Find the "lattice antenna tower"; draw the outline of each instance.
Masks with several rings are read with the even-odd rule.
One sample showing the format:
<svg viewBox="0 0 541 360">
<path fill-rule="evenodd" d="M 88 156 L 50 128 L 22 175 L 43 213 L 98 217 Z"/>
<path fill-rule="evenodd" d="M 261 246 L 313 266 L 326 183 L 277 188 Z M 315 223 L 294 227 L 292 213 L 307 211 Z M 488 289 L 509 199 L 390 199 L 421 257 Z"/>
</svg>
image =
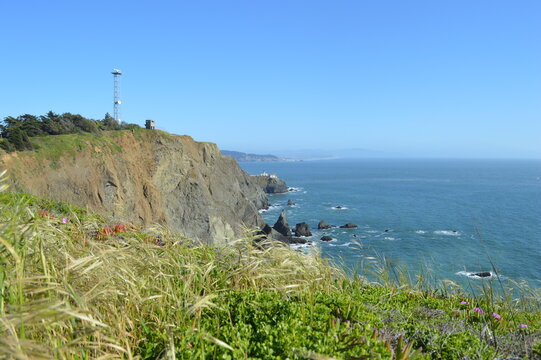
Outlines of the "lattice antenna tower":
<svg viewBox="0 0 541 360">
<path fill-rule="evenodd" d="M 123 73 L 121 71 L 117 69 L 113 69 L 112 73 L 114 77 L 114 117 L 115 121 L 119 123 L 121 122 L 120 117 L 120 107 L 121 103 L 120 96 L 120 77 Z"/>
</svg>

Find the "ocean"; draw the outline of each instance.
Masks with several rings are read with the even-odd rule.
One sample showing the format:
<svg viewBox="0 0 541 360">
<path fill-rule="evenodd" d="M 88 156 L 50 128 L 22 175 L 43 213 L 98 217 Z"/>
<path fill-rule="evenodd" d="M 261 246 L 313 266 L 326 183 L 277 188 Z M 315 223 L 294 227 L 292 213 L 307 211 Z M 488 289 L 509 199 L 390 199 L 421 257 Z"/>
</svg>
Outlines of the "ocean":
<svg viewBox="0 0 541 360">
<path fill-rule="evenodd" d="M 437 281 L 446 279 L 466 285 L 481 279 L 472 274 L 478 272 L 492 272 L 494 280 L 497 272 L 500 280 L 527 281 L 532 287 L 541 287 L 541 160 L 410 160 L 330 160 L 283 162 L 244 162 L 239 164 L 248 174 L 273 173 L 285 180 L 292 191 L 285 194 L 269 195 L 271 209 L 261 212 L 264 218 L 272 227 L 282 209 L 286 210 L 289 223 L 293 228 L 296 223 L 307 222 L 313 234 L 309 239 L 313 245 L 300 249 L 306 252 L 318 248 L 322 255 L 352 271 L 360 271 L 384 260 L 396 267 L 405 268 L 413 278 L 420 272 Z M 319 220 L 338 226 L 351 222 L 359 226 L 355 229 L 333 228 L 329 230 L 316 230 Z M 334 239 L 328 243 L 319 240 L 325 234 Z M 296 205 L 287 207 L 288 200 L 292 200 Z"/>
</svg>

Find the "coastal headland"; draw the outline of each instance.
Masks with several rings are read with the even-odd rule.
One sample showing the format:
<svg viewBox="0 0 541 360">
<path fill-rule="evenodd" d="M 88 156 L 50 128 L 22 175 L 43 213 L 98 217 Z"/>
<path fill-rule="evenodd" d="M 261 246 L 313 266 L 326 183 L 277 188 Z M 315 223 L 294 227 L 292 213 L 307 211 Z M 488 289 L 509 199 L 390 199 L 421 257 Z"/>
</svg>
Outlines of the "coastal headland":
<svg viewBox="0 0 541 360">
<path fill-rule="evenodd" d="M 0 155 L 0 168 L 7 170 L 10 181 L 16 190 L 60 201 L 65 201 L 120 220 L 131 221 L 145 225 L 160 224 L 188 237 L 214 243 L 232 240 L 242 235 L 244 229 L 262 227 L 263 221 L 258 210 L 269 206 L 264 192 L 254 179 L 242 171 L 235 160 L 221 154 L 215 144 L 198 142 L 187 136 L 172 135 L 161 131 L 137 129 L 133 131 L 118 130 L 94 134 L 73 134 L 53 136 L 31 139 L 38 149 Z"/>
</svg>

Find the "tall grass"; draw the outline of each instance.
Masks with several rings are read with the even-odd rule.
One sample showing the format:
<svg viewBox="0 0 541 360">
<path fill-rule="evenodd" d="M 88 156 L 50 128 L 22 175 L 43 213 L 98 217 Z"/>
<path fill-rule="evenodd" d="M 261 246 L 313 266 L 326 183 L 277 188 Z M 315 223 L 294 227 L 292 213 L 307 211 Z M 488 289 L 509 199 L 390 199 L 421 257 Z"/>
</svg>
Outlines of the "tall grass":
<svg viewBox="0 0 541 360">
<path fill-rule="evenodd" d="M 490 358 L 499 354 L 538 357 L 540 320 L 532 305 L 539 295 L 531 292 L 518 301 L 522 306 L 493 297 L 473 299 L 455 291 L 439 294 L 430 291 L 422 280 L 415 286 L 399 271 L 380 268 L 382 285 L 371 284 L 361 278 L 350 279 L 339 268 L 328 263 L 317 254 L 308 255 L 297 252 L 284 245 L 254 238 L 248 230 L 245 237 L 221 247 L 197 243 L 172 233 L 161 227 L 146 229 L 127 226 L 129 231 L 109 233 L 103 229 L 114 227 L 104 219 L 68 204 L 60 204 L 28 195 L 8 193 L 0 181 L 0 358 L 28 359 L 161 358 L 216 358 L 323 359 Z M 502 314 L 501 322 L 471 310 L 474 305 Z M 460 305 L 460 300 L 467 300 L 472 307 Z"/>
</svg>

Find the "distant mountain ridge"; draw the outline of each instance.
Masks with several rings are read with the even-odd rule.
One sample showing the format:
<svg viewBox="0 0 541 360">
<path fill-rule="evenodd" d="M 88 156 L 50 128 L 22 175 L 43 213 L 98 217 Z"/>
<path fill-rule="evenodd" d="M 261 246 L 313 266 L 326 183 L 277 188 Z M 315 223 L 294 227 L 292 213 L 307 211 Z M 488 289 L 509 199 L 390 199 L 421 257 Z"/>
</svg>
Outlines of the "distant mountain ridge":
<svg viewBox="0 0 541 360">
<path fill-rule="evenodd" d="M 232 157 L 238 161 L 279 161 L 284 159 L 278 157 L 274 155 L 267 154 L 263 155 L 246 153 L 235 151 L 225 150 L 221 150 L 221 154 Z"/>
</svg>

